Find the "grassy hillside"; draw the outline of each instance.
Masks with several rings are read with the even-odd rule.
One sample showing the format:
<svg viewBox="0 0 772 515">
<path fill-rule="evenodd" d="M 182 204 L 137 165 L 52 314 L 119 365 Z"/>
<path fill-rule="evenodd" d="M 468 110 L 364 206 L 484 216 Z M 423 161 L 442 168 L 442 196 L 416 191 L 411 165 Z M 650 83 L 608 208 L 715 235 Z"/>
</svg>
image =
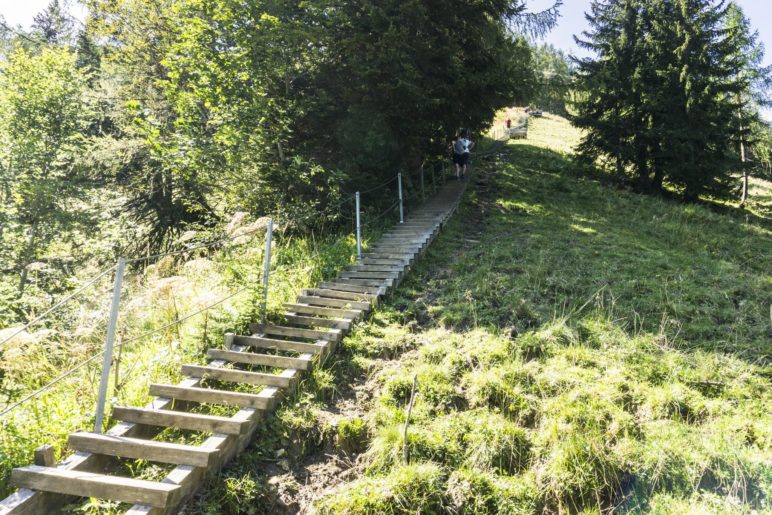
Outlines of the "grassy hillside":
<svg viewBox="0 0 772 515">
<path fill-rule="evenodd" d="M 315 504 L 321 512 L 380 513 L 419 510 L 423 512 L 516 513 L 618 509 L 659 513 L 769 511 L 772 491 L 772 425 L 770 384 L 772 341 L 770 318 L 772 237 L 764 220 L 716 214 L 705 207 L 674 203 L 617 190 L 578 176 L 567 153 L 576 136 L 563 120 L 548 118 L 534 122 L 529 141 L 515 142 L 501 161 L 483 166 L 460 215 L 395 298 L 378 316 L 379 327 L 362 331 L 349 340 L 353 363 L 376 370 L 378 390 L 365 416 L 370 438 L 364 461 L 365 478 L 341 486 Z M 419 392 L 408 438 L 411 465 L 403 464 L 401 429 L 413 374 L 418 374 Z M 407 350 L 395 364 L 385 360 L 396 348 Z"/>
<path fill-rule="evenodd" d="M 250 451 L 204 490 L 189 509 L 190 513 L 276 513 L 308 508 L 320 513 L 520 513 L 563 512 L 727 513 L 772 512 L 772 389 L 772 326 L 770 321 L 772 236 L 767 220 L 753 215 L 716 214 L 712 209 L 636 195 L 590 178 L 573 165 L 569 153 L 577 135 L 564 120 L 550 117 L 534 121 L 529 140 L 510 143 L 505 154 L 479 166 L 461 210 L 393 297 L 349 337 L 329 368 L 316 370 L 290 404 L 281 408 Z M 402 432 L 414 374 L 420 385 L 408 435 L 409 465 L 404 462 Z"/>
</svg>

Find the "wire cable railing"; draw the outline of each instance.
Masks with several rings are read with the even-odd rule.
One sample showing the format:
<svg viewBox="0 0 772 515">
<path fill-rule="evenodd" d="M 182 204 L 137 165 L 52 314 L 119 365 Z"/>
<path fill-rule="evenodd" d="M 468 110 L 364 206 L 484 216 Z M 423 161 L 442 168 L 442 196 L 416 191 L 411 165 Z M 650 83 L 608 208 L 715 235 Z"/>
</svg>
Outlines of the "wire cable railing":
<svg viewBox="0 0 772 515">
<path fill-rule="evenodd" d="M 28 402 L 40 396 L 101 358 L 105 356 L 106 350 L 102 350 L 57 376 L 52 380 L 5 407 L 0 413 L 1 418 Z M 401 181 L 399 181 L 399 190 L 400 198 L 391 203 L 388 207 L 373 216 L 367 216 L 367 220 L 359 225 L 357 239 L 361 239 L 360 230 L 364 228 L 372 229 L 404 203 L 426 200 L 426 190 L 424 182 L 424 166 L 431 163 L 433 159 L 427 159 L 421 169 L 421 189 L 415 188 L 403 195 Z M 139 335 L 120 341 L 114 349 L 121 349 L 131 344 L 161 333 L 211 309 L 254 287 L 250 284 L 182 317 L 176 317 L 173 321 Z M 260 227 L 181 249 L 125 260 L 126 264 L 144 263 L 161 259 L 165 257 L 182 255 L 219 246 L 227 242 L 253 235 L 266 228 Z M 59 301 L 53 306 L 3 340 L 0 345 L 4 344 L 43 320 L 74 299 L 99 280 L 117 269 L 118 264 L 101 272 L 89 280 L 77 290 Z M 398 180 L 396 176 L 373 187 L 339 199 L 334 207 L 339 209 L 363 194 L 378 191 L 388 187 Z M 310 263 L 320 264 L 320 257 L 318 252 L 299 262 L 291 261 L 288 266 L 305 266 Z M 435 176 L 437 164 L 446 162 L 441 158 L 437 158 L 432 165 L 432 191 L 438 191 Z M 441 177 L 444 184 L 446 178 L 444 163 Z M 361 240 L 356 247 L 361 248 Z M 492 149 L 482 155 L 496 150 Z"/>
<path fill-rule="evenodd" d="M 33 326 L 42 321 L 85 291 L 103 277 L 116 270 L 116 266 L 112 266 L 88 280 L 84 285 L 74 292 L 69 294 L 59 301 L 53 306 L 45 311 L 1 341 L 0 342 L 0 347 L 4 344 L 26 331 Z"/>
</svg>

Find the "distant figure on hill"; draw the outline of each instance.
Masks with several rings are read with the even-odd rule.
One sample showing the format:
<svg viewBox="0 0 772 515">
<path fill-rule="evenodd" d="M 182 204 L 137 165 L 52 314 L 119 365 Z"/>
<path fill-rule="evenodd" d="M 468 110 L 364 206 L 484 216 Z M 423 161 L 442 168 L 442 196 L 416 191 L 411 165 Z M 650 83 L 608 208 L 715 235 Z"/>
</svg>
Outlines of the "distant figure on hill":
<svg viewBox="0 0 772 515">
<path fill-rule="evenodd" d="M 511 127 L 511 118 L 508 118 L 506 121 L 506 125 L 507 129 L 510 129 Z"/>
<path fill-rule="evenodd" d="M 456 169 L 456 178 L 462 180 L 465 178 L 467 167 L 470 157 L 470 152 L 473 145 L 470 139 L 470 133 L 469 129 L 463 129 L 453 145 L 453 159 Z"/>
</svg>

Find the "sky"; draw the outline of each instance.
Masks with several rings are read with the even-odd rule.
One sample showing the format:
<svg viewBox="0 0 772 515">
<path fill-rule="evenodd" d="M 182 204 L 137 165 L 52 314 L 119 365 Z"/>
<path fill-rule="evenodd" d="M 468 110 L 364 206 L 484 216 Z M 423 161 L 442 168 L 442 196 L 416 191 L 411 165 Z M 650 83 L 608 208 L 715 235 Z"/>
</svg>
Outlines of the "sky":
<svg viewBox="0 0 772 515">
<path fill-rule="evenodd" d="M 563 5 L 560 10 L 560 17 L 557 27 L 545 37 L 545 41 L 569 53 L 579 52 L 572 35 L 579 35 L 588 27 L 584 14 L 590 7 L 590 0 L 563 0 Z M 751 22 L 752 27 L 759 31 L 760 38 L 766 49 L 765 64 L 772 65 L 772 0 L 736 0 Z M 555 0 L 529 0 L 528 5 L 533 12 L 545 9 L 551 6 Z"/>
</svg>

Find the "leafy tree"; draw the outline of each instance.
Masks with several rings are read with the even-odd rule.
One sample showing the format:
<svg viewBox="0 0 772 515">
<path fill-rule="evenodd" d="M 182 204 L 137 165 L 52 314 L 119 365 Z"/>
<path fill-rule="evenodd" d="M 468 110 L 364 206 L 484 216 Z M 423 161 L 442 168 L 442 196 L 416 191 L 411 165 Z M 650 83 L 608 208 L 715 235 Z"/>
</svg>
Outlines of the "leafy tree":
<svg viewBox="0 0 772 515">
<path fill-rule="evenodd" d="M 34 56 L 20 47 L 0 64 L 0 163 L 3 182 L 3 197 L 4 215 L 10 226 L 16 229 L 18 240 L 14 270 L 18 275 L 18 295 L 23 295 L 27 282 L 29 265 L 37 260 L 43 246 L 55 239 L 57 235 L 72 219 L 71 213 L 76 210 L 72 203 L 80 185 L 73 162 L 82 142 L 80 135 L 84 113 L 81 100 L 85 85 L 85 78 L 75 65 L 75 55 L 66 49 L 46 48 Z"/>
<path fill-rule="evenodd" d="M 99 95 L 104 101 L 105 116 L 109 117 L 105 124 L 111 128 L 110 139 L 104 143 L 122 158 L 117 160 L 102 151 L 95 156 L 100 173 L 110 177 L 127 196 L 125 207 L 133 213 L 136 222 L 147 228 L 143 237 L 135 240 L 128 252 L 142 252 L 159 250 L 165 247 L 188 225 L 211 225 L 213 212 L 206 197 L 211 185 L 197 179 L 196 170 L 179 170 L 175 163 L 175 124 L 177 116 L 165 93 L 163 85 L 169 73 L 165 60 L 175 40 L 175 2 L 164 0 L 117 0 L 109 2 L 86 0 L 90 13 L 89 26 L 95 38 L 104 41 L 102 68 L 105 77 L 100 86 Z"/>
<path fill-rule="evenodd" d="M 567 104 L 572 84 L 572 64 L 568 57 L 560 50 L 549 44 L 545 44 L 534 48 L 534 66 L 537 76 L 538 84 L 532 103 L 539 108 L 557 114 L 564 116 L 568 115 Z"/>
</svg>

